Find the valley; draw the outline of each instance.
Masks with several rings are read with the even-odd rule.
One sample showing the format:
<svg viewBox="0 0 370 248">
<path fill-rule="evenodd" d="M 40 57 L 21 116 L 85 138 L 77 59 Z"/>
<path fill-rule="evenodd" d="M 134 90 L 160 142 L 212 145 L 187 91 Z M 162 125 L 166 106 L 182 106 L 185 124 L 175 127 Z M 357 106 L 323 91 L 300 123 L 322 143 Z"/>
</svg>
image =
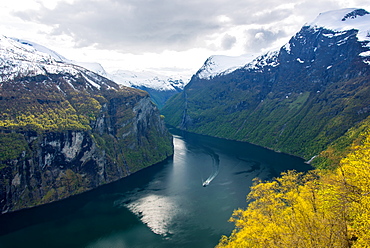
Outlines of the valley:
<svg viewBox="0 0 370 248">
<path fill-rule="evenodd" d="M 269 51 L 250 53 L 239 56 L 211 55 L 190 78 L 179 75 L 171 76 L 148 70 L 136 71 L 122 69 L 108 72 L 98 63 L 69 60 L 55 51 L 31 41 L 0 35 L 0 223 L 0 247 L 46 246 L 56 247 L 150 247 L 305 247 L 369 247 L 370 213 L 369 162 L 370 150 L 370 13 L 364 9 L 347 8 L 320 13 L 316 19 L 303 25 L 285 44 Z M 224 35 L 232 45 L 233 37 Z M 39 235 L 48 230 L 47 236 Z M 230 20 L 223 16 L 223 22 Z"/>
</svg>

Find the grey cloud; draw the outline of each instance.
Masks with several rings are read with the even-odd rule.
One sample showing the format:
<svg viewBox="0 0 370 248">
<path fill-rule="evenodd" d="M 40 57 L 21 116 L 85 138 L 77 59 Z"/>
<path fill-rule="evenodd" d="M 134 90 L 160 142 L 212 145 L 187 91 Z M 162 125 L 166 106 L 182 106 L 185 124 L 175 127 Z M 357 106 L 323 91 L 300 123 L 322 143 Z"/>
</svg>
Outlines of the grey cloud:
<svg viewBox="0 0 370 248">
<path fill-rule="evenodd" d="M 73 38 L 77 47 L 81 47 L 93 45 L 98 48 L 111 49 L 134 53 L 151 52 L 159 52 L 166 49 L 180 51 L 195 47 L 205 47 L 207 36 L 217 33 L 225 33 L 230 26 L 250 24 L 261 24 L 272 23 L 288 17 L 293 14 L 291 10 L 283 9 L 280 5 L 290 3 L 304 2 L 308 0 L 287 0 L 283 3 L 275 0 L 254 1 L 250 0 L 186 0 L 75 0 L 73 4 L 59 2 L 55 9 L 42 8 L 38 10 L 31 10 L 14 13 L 19 17 L 25 20 L 49 25 L 53 28 L 52 35 L 65 34 Z M 224 36 L 222 42 L 222 47 L 229 50 L 237 40 L 230 36 Z M 280 35 L 264 30 L 265 37 L 264 44 L 270 43 Z M 261 47 L 261 40 L 249 41 L 248 46 L 253 45 Z M 222 15 L 227 16 L 231 22 L 223 22 L 218 19 Z M 254 33 L 247 33 L 252 38 Z M 263 12 L 266 8 L 270 11 Z M 258 15 L 255 13 L 263 13 Z"/>
<path fill-rule="evenodd" d="M 233 36 L 227 34 L 225 35 L 224 36 L 222 40 L 222 44 L 221 45 L 224 50 L 228 50 L 231 49 L 236 42 L 236 38 L 237 37 Z"/>
<path fill-rule="evenodd" d="M 258 22 L 260 24 L 267 24 L 271 22 L 271 20 L 280 21 L 284 19 L 288 18 L 295 12 L 291 9 L 280 9 L 276 10 L 271 10 L 264 12 L 260 15 L 254 16 L 254 22 Z"/>
<path fill-rule="evenodd" d="M 270 30 L 264 29 L 251 29 L 246 31 L 247 38 L 247 42 L 245 46 L 246 50 L 246 51 L 253 52 L 258 52 L 262 49 L 268 47 L 276 40 L 282 37 L 286 37 L 287 35 L 284 30 L 280 30 L 276 32 Z"/>
<path fill-rule="evenodd" d="M 53 27 L 53 34 L 66 34 L 74 38 L 77 46 L 85 46 L 94 44 L 101 48 L 125 50 L 126 52 L 153 51 L 167 49 L 180 50 L 184 50 L 197 45 L 203 45 L 205 36 L 223 28 L 216 19 L 218 14 L 209 8 L 205 8 L 196 1 L 180 1 L 172 0 L 152 1 L 148 0 L 136 1 L 131 0 L 121 1 L 110 0 L 96 1 L 78 0 L 73 4 L 63 3 L 59 3 L 55 9 L 51 10 L 44 8 L 36 11 L 18 12 L 17 15 L 23 19 L 49 25 Z"/>
</svg>

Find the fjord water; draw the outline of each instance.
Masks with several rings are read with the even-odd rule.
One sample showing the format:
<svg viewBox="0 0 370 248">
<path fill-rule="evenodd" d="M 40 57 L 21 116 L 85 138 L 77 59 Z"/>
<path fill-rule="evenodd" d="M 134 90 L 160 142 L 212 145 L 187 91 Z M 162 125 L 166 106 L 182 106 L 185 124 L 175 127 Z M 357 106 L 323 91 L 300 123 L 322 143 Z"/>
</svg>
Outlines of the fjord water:
<svg viewBox="0 0 370 248">
<path fill-rule="evenodd" d="M 215 246 L 222 235 L 229 235 L 234 226 L 228 221 L 234 209 L 247 207 L 246 196 L 254 178 L 269 179 L 289 169 L 304 171 L 311 169 L 302 159 L 284 154 L 274 152 L 254 145 L 186 133 L 177 133 L 173 129 L 175 153 L 171 159 L 136 173 L 119 181 L 59 202 L 0 216 L 0 247 L 59 247 L 120 248 L 177 247 L 206 248 Z M 208 185 L 202 185 L 207 179 Z"/>
</svg>

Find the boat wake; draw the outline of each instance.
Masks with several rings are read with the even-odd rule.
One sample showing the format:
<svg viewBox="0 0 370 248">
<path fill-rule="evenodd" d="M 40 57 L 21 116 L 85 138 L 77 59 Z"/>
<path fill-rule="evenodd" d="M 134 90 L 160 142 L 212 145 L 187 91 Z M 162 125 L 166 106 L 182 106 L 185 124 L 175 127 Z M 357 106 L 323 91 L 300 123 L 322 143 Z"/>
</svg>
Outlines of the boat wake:
<svg viewBox="0 0 370 248">
<path fill-rule="evenodd" d="M 211 156 L 213 161 L 212 166 L 212 172 L 210 176 L 202 183 L 202 186 L 205 187 L 209 185 L 214 178 L 218 175 L 220 168 L 219 163 L 220 165 L 220 160 L 218 155 L 211 150 L 206 149 L 208 150 L 207 151 L 210 155 Z"/>
</svg>

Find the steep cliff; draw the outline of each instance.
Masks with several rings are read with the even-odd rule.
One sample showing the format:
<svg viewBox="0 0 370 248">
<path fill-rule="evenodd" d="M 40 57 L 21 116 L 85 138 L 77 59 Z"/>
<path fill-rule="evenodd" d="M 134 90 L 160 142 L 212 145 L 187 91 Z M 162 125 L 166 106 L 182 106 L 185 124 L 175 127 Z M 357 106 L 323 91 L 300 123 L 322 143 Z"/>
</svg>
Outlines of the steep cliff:
<svg viewBox="0 0 370 248">
<path fill-rule="evenodd" d="M 246 141 L 309 159 L 323 150 L 332 142 L 345 133 L 348 129 L 368 116 L 370 103 L 369 30 L 370 16 L 368 12 L 362 9 L 346 9 L 321 14 L 314 22 L 306 25 L 284 46 L 278 50 L 259 56 L 238 69 L 227 71 L 204 78 L 202 69 L 194 76 L 182 93 L 169 100 L 162 111 L 168 124 L 193 132 L 231 139 Z"/>
<path fill-rule="evenodd" d="M 57 61 L 51 57 L 40 53 L 31 47 L 1 36 L 0 53 L 1 58 L 0 87 L 0 208 L 3 213 L 54 201 L 95 188 L 100 185 L 117 180 L 141 169 L 162 161 L 173 154 L 172 136 L 168 132 L 157 109 L 146 92 L 118 85 L 111 81 L 81 67 Z"/>
</svg>

